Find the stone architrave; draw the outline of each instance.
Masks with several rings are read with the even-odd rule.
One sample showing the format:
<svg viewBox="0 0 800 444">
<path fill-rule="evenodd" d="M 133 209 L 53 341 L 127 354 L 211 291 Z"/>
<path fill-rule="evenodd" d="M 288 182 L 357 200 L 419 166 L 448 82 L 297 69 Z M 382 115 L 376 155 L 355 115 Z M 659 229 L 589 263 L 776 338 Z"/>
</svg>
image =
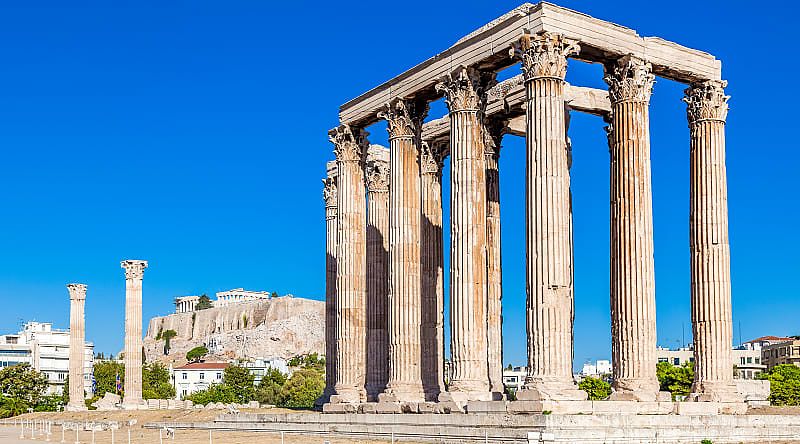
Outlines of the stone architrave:
<svg viewBox="0 0 800 444">
<path fill-rule="evenodd" d="M 389 294 L 389 185 L 390 175 L 388 150 L 373 144 L 367 158 L 366 179 L 368 198 L 367 227 L 366 239 L 367 249 L 367 291 L 366 296 L 367 318 L 367 364 L 366 387 L 368 401 L 376 401 L 379 394 L 385 390 L 388 381 L 389 365 L 388 315 L 387 310 Z"/>
<path fill-rule="evenodd" d="M 335 162 L 328 162 L 327 177 L 323 181 L 323 198 L 325 206 L 326 234 L 326 289 L 325 322 L 326 336 L 326 384 L 323 394 L 318 403 L 323 404 L 329 402 L 331 396 L 334 392 L 336 380 L 336 352 L 337 348 L 336 335 L 336 249 L 338 229 L 337 222 L 337 203 L 336 166 Z"/>
<path fill-rule="evenodd" d="M 442 174 L 443 160 L 446 148 L 445 144 L 423 142 L 420 157 L 422 208 L 421 233 L 422 312 L 421 317 L 422 371 L 422 380 L 426 400 L 435 402 L 444 390 L 444 269 L 442 205 Z"/>
<path fill-rule="evenodd" d="M 487 337 L 486 238 L 486 168 L 484 156 L 484 143 L 481 123 L 486 104 L 486 90 L 496 82 L 494 73 L 481 72 L 472 68 L 460 67 L 440 81 L 436 87 L 443 93 L 449 110 L 450 127 L 451 181 L 451 353 L 453 372 L 448 392 L 439 398 L 443 401 L 453 401 L 460 405 L 468 401 L 484 401 L 493 399 L 488 380 Z"/>
<path fill-rule="evenodd" d="M 148 266 L 148 262 L 143 260 L 125 260 L 121 262 L 121 267 L 125 269 L 126 287 L 125 337 L 124 356 L 125 371 L 123 408 L 130 409 L 137 409 L 143 404 L 142 393 L 142 283 L 144 271 Z"/>
<path fill-rule="evenodd" d="M 609 84 L 609 95 L 612 108 L 609 124 L 611 209 L 611 261 L 610 298 L 612 325 L 613 400 L 656 401 L 660 385 L 656 378 L 656 321 L 651 176 L 649 129 L 649 102 L 654 81 L 651 64 L 632 56 L 624 56 L 606 67 L 605 81 Z"/>
<path fill-rule="evenodd" d="M 389 306 L 389 378 L 385 393 L 380 396 L 380 401 L 393 402 L 420 402 L 425 400 L 421 367 L 422 352 L 421 345 L 421 279 L 420 234 L 421 206 L 419 157 L 421 124 L 427 112 L 427 103 L 397 99 L 386 105 L 379 116 L 387 121 L 389 135 L 391 164 L 390 169 L 389 268 L 390 289 Z"/>
<path fill-rule="evenodd" d="M 69 360 L 69 402 L 65 409 L 69 411 L 83 411 L 87 410 L 85 403 L 84 375 L 85 369 L 85 303 L 87 287 L 85 284 L 72 283 L 67 285 L 70 301 L 70 327 Z"/>
<path fill-rule="evenodd" d="M 558 34 L 544 33 L 532 36 L 525 34 L 514 47 L 515 53 L 521 58 L 526 94 L 526 139 L 527 151 L 526 174 L 526 214 L 527 298 L 528 371 L 523 389 L 518 392 L 517 400 L 585 400 L 588 394 L 578 389 L 572 378 L 573 322 L 573 279 L 569 159 L 566 138 L 565 105 L 564 92 L 567 58 L 579 50 L 577 44 Z"/>
<path fill-rule="evenodd" d="M 500 201 L 499 167 L 498 163 L 502 138 L 506 129 L 507 121 L 503 120 L 484 118 L 484 152 L 486 164 L 486 171 L 487 201 L 486 206 L 487 218 L 486 223 L 487 267 L 487 345 L 488 369 L 490 389 L 493 393 L 504 394 L 502 351 L 502 275 Z"/>
<path fill-rule="evenodd" d="M 695 375 L 691 398 L 700 401 L 727 402 L 742 402 L 743 398 L 737 391 L 730 365 L 732 342 L 732 309 L 731 298 L 730 253 L 728 234 L 727 186 L 725 158 L 725 122 L 728 110 L 728 97 L 724 93 L 727 81 L 707 81 L 693 85 L 686 90 L 687 115 L 691 134 L 690 155 L 690 238 L 691 260 L 691 297 L 695 363 Z"/>
<path fill-rule="evenodd" d="M 335 395 L 331 396 L 331 403 L 360 403 L 366 401 L 365 381 L 366 376 L 366 214 L 364 166 L 367 144 L 365 131 L 342 124 L 330 132 L 330 139 L 334 146 L 337 162 L 337 201 L 338 213 L 336 299 L 337 317 L 336 337 L 337 341 L 336 376 Z"/>
</svg>

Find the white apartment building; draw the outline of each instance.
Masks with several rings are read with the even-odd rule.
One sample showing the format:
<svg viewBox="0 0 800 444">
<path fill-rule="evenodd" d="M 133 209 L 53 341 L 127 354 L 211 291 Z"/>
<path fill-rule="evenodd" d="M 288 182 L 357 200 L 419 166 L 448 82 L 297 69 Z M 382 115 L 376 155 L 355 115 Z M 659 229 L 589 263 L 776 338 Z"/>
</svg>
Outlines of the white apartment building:
<svg viewBox="0 0 800 444">
<path fill-rule="evenodd" d="M 183 366 L 171 369 L 171 378 L 176 394 L 176 399 L 183 399 L 187 396 L 199 391 L 207 389 L 210 385 L 223 383 L 224 371 L 229 365 L 229 363 L 199 362 L 197 363 L 190 363 Z"/>
<path fill-rule="evenodd" d="M 36 370 L 44 374 L 49 380 L 48 394 L 61 394 L 69 372 L 69 361 L 70 335 L 69 330 L 58 330 L 52 328 L 52 323 L 26 322 L 21 331 L 16 334 L 0 335 L 0 367 L 5 367 L 23 363 L 29 364 Z M 91 394 L 93 375 L 93 367 L 94 349 L 92 343 L 86 342 L 84 348 L 84 385 L 87 395 Z"/>
<path fill-rule="evenodd" d="M 503 381 L 505 388 L 511 392 L 515 392 L 523 386 L 527 372 L 527 367 L 514 367 L 510 369 L 504 367 L 503 374 Z"/>
<path fill-rule="evenodd" d="M 594 362 L 596 363 L 588 362 L 584 363 L 581 371 L 579 375 L 582 377 L 599 377 L 605 375 L 610 375 L 612 372 L 612 366 L 610 360 L 598 360 Z"/>
<path fill-rule="evenodd" d="M 217 300 L 213 302 L 215 307 L 221 307 L 237 303 L 261 300 L 266 300 L 271 298 L 271 293 L 264 291 L 251 291 L 241 288 L 237 288 L 228 291 L 216 293 Z"/>
<path fill-rule="evenodd" d="M 732 353 L 731 372 L 735 370 L 734 377 L 738 379 L 755 379 L 755 377 L 766 369 L 766 365 L 762 364 L 761 357 L 761 345 L 757 342 L 750 341 L 732 349 Z M 694 362 L 694 353 L 693 348 L 688 346 L 674 350 L 662 347 L 659 347 L 657 352 L 658 362 L 668 362 L 675 366 L 681 366 L 688 362 Z"/>
<path fill-rule="evenodd" d="M 259 385 L 263 377 L 269 369 L 276 369 L 288 377 L 292 375 L 291 374 L 287 361 L 281 358 L 260 358 L 253 361 L 244 362 L 237 364 L 247 369 L 255 376 L 254 384 Z"/>
</svg>

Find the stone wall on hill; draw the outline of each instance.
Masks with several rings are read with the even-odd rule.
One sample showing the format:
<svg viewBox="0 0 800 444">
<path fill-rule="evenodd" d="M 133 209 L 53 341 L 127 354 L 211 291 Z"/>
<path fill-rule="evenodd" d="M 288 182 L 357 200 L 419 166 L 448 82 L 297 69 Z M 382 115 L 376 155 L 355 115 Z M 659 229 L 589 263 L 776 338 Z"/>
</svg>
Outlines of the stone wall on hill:
<svg viewBox="0 0 800 444">
<path fill-rule="evenodd" d="M 211 351 L 206 360 L 248 359 L 281 357 L 286 359 L 299 355 L 311 353 L 324 354 L 324 302 L 289 296 L 284 296 L 267 300 L 238 303 L 222 307 L 157 317 L 150 320 L 144 342 L 145 353 L 147 362 L 159 361 L 165 364 L 181 365 L 186 362 L 185 353 L 197 346 L 205 346 Z M 164 353 L 165 340 L 157 339 L 163 331 L 174 330 L 178 335 L 171 340 L 169 354 Z"/>
</svg>

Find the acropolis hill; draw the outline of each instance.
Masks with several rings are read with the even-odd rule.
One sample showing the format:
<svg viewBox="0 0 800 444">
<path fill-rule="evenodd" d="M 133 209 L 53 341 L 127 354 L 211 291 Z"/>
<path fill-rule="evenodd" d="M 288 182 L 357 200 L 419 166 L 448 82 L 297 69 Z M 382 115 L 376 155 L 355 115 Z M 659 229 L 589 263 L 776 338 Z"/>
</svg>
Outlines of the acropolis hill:
<svg viewBox="0 0 800 444">
<path fill-rule="evenodd" d="M 223 360 L 241 358 L 272 357 L 290 358 L 297 355 L 312 353 L 324 354 L 324 302 L 288 296 L 244 302 L 206 309 L 155 317 L 150 320 L 144 342 L 147 362 L 159 361 L 168 364 L 180 365 L 186 362 L 186 352 L 197 346 L 205 345 L 210 349 L 209 360 Z M 164 354 L 164 340 L 158 338 L 159 332 L 174 330 L 178 335 L 170 341 L 169 355 Z"/>
</svg>

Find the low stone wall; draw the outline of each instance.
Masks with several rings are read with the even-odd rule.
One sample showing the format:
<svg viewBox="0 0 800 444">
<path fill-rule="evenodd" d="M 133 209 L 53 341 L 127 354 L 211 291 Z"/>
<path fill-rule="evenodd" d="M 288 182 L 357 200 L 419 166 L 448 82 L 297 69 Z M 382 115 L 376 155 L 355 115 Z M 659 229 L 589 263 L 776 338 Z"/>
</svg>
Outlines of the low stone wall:
<svg viewBox="0 0 800 444">
<path fill-rule="evenodd" d="M 707 438 L 716 444 L 729 443 L 800 442 L 800 415 L 725 415 L 703 416 L 601 414 L 591 415 L 447 415 L 425 414 L 412 415 L 350 414 L 333 415 L 317 414 L 244 414 L 222 415 L 212 423 L 149 424 L 145 427 L 156 428 L 163 427 L 242 431 L 299 433 L 326 436 L 372 438 L 376 439 L 393 437 L 397 441 L 407 441 L 461 444 L 490 442 L 495 443 L 558 443 L 585 444 L 606 443 L 610 444 L 653 443 L 672 444 L 697 443 Z"/>
</svg>

